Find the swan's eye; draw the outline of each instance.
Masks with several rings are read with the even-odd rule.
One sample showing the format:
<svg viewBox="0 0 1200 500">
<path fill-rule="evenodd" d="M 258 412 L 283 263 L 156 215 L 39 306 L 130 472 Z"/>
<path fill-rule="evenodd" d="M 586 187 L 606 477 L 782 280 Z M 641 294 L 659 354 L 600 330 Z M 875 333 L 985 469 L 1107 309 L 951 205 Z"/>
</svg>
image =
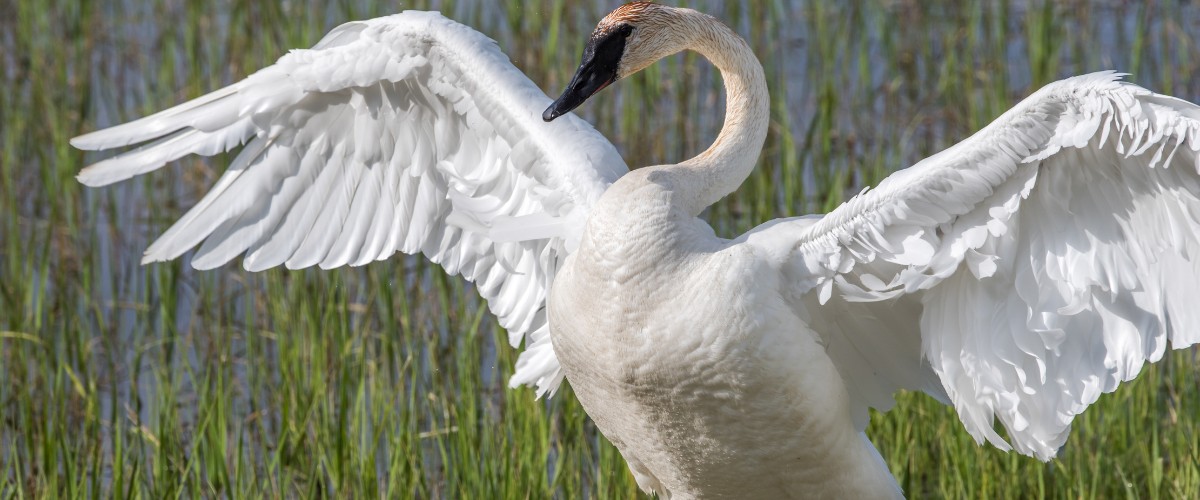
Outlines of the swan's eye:
<svg viewBox="0 0 1200 500">
<path fill-rule="evenodd" d="M 611 69 L 614 73 L 626 48 L 626 43 L 634 28 L 628 24 L 621 24 L 592 39 L 585 49 L 584 61 L 591 59 L 598 69 Z"/>
</svg>

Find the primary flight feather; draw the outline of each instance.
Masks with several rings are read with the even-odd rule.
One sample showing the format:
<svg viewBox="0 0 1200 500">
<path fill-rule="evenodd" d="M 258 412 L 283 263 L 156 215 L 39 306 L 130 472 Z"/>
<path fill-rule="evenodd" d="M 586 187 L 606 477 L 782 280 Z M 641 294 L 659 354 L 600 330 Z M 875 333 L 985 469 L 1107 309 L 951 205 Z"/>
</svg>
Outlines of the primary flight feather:
<svg viewBox="0 0 1200 500">
<path fill-rule="evenodd" d="M 757 161 L 770 116 L 763 70 L 745 42 L 716 19 L 695 11 L 636 1 L 611 12 L 595 29 L 573 80 L 553 103 L 483 35 L 434 13 L 412 12 L 339 26 L 310 50 L 296 50 L 239 83 L 155 115 L 75 138 L 72 145 L 94 150 L 143 145 L 83 169 L 79 181 L 97 187 L 146 173 L 186 155 L 242 150 L 210 192 L 147 250 L 144 263 L 173 259 L 199 245 L 191 263 L 199 269 L 217 267 L 242 254 L 245 268 L 363 265 L 399 253 L 419 253 L 475 283 L 515 345 L 527 341 L 512 382 L 552 392 L 565 376 L 600 430 L 621 450 L 642 489 L 668 497 L 901 496 L 899 487 L 863 433 L 869 407 L 887 410 L 897 389 L 921 390 L 953 406 L 974 438 L 1049 460 L 1066 439 L 1073 417 L 1165 352 L 1200 342 L 1200 315 L 1192 305 L 1200 293 L 1200 107 L 1120 81 L 1111 71 L 1072 78 L 1044 87 L 969 139 L 902 171 L 825 215 L 771 221 L 733 240 L 721 239 L 696 215 L 742 183 Z M 722 72 L 727 90 L 725 127 L 711 148 L 691 160 L 628 171 L 610 142 L 569 112 L 601 89 L 681 49 L 698 51 Z M 997 419 L 1007 430 L 1007 442 L 993 428 Z"/>
</svg>

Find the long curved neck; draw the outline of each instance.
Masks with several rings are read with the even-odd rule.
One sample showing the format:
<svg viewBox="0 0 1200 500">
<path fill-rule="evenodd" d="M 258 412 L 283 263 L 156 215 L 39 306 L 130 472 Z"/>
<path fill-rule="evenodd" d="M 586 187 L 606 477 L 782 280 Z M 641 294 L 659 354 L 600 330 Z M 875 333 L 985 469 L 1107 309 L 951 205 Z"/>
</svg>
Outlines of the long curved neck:
<svg viewBox="0 0 1200 500">
<path fill-rule="evenodd" d="M 760 154 L 769 124 L 769 96 L 762 66 L 745 40 L 714 18 L 698 13 L 692 21 L 695 34 L 685 48 L 696 51 L 712 62 L 720 70 L 726 89 L 726 105 L 725 120 L 721 131 L 712 145 L 700 155 L 676 165 L 663 166 L 662 170 L 673 174 L 674 204 L 693 216 L 738 188 L 751 172 Z"/>
</svg>

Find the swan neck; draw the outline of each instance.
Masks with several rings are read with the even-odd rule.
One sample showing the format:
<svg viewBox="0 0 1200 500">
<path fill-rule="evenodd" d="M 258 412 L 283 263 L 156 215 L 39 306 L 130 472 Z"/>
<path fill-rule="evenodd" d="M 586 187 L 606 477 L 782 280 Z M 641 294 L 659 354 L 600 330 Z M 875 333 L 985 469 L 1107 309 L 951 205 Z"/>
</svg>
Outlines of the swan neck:
<svg viewBox="0 0 1200 500">
<path fill-rule="evenodd" d="M 746 41 L 721 22 L 710 16 L 702 15 L 704 19 L 687 49 L 698 52 L 716 66 L 721 73 L 726 91 L 726 109 L 723 127 L 715 141 L 706 151 L 691 159 L 683 162 L 673 168 L 681 174 L 676 183 L 676 204 L 693 216 L 738 188 L 749 175 L 756 163 L 764 142 L 769 122 L 769 95 L 762 66 Z"/>
</svg>

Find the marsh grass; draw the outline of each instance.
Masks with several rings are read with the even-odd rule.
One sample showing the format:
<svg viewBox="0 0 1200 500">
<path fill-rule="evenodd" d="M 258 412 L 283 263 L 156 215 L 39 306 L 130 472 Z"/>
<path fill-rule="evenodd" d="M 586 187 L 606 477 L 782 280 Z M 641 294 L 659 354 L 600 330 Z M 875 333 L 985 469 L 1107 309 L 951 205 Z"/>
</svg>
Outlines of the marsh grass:
<svg viewBox="0 0 1200 500">
<path fill-rule="evenodd" d="M 567 387 L 550 400 L 535 400 L 531 390 L 505 390 L 516 354 L 471 287 L 419 259 L 402 256 L 355 270 L 246 273 L 233 266 L 199 274 L 183 261 L 140 267 L 141 251 L 204 192 L 230 158 L 187 159 L 154 174 L 105 189 L 85 189 L 72 178 L 90 157 L 67 146 L 71 136 L 149 113 L 230 83 L 271 62 L 289 48 L 308 46 L 343 20 L 383 15 L 404 8 L 435 8 L 490 35 L 548 94 L 559 91 L 575 66 L 584 36 L 611 5 L 574 1 L 315 2 L 6 0 L 14 13 L 0 17 L 0 373 L 0 498 L 361 497 L 482 498 L 627 498 L 639 494 L 618 453 L 597 433 Z M 1200 9 L 1184 3 L 831 1 L 680 1 L 720 17 L 749 39 L 765 64 L 773 96 L 771 132 L 758 169 L 743 187 L 707 213 L 720 235 L 731 236 L 773 217 L 828 210 L 884 176 L 969 135 L 1039 85 L 1068 74 L 1112 68 L 1134 72 L 1133 80 L 1158 91 L 1197 101 Z M 1072 439 L 1050 464 L 974 444 L 951 410 L 919 394 L 901 394 L 895 411 L 874 417 L 869 432 L 908 493 L 915 497 L 1196 498 L 1200 489 L 1200 378 L 1194 350 L 1175 352 L 1077 419 Z M 637 166 L 678 160 L 704 149 L 721 124 L 720 82 L 712 69 L 690 54 L 666 61 L 599 96 L 581 111 Z"/>
</svg>

